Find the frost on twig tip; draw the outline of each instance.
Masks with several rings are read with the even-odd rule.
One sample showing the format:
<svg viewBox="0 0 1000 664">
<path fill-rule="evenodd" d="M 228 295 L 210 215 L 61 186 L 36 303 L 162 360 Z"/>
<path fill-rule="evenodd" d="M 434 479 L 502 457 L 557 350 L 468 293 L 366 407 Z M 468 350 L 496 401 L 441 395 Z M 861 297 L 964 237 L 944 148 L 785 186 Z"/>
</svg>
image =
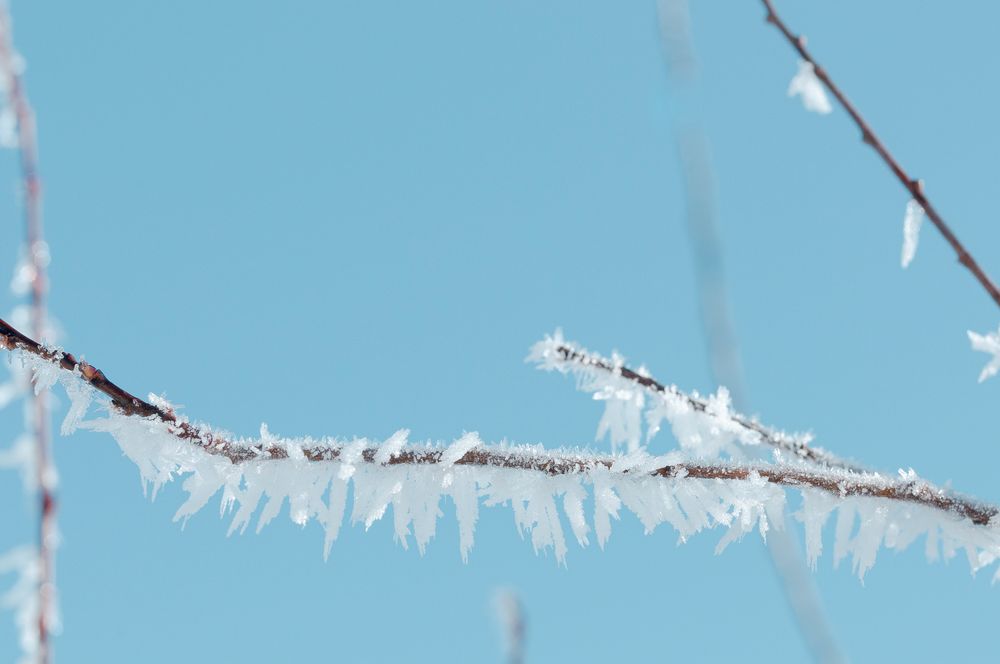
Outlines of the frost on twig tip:
<svg viewBox="0 0 1000 664">
<path fill-rule="evenodd" d="M 973 350 L 987 353 L 992 355 L 992 357 L 980 373 L 978 380 L 982 382 L 1000 372 L 1000 330 L 982 335 L 972 331 L 967 331 Z"/>
<path fill-rule="evenodd" d="M 790 82 L 787 92 L 788 96 L 800 96 L 806 110 L 822 114 L 828 114 L 832 112 L 832 107 L 822 83 L 816 75 L 814 65 L 810 62 L 801 59 L 797 72 Z"/>
<path fill-rule="evenodd" d="M 915 200 L 910 200 L 907 204 L 903 226 L 903 240 L 901 258 L 901 265 L 905 270 L 914 258 L 917 250 L 919 238 L 919 233 L 924 216 L 924 208 Z"/>
</svg>

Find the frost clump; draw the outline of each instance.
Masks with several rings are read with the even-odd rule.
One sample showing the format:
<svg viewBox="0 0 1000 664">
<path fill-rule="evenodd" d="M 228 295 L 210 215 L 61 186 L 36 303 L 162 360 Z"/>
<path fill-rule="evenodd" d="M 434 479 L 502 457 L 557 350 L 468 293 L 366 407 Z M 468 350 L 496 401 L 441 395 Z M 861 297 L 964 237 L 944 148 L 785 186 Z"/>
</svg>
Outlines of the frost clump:
<svg viewBox="0 0 1000 664">
<path fill-rule="evenodd" d="M 972 331 L 967 331 L 973 350 L 987 353 L 992 355 L 992 357 L 980 373 L 978 380 L 982 382 L 1000 372 L 1000 330 L 994 332 L 981 335 Z"/>
<path fill-rule="evenodd" d="M 642 435 L 642 414 L 645 404 L 644 390 L 624 381 L 607 381 L 593 384 L 593 400 L 605 402 L 605 411 L 598 424 L 596 439 L 601 440 L 607 436 L 610 440 L 613 452 L 618 452 L 622 447 L 627 452 L 632 452 L 640 448 Z M 620 367 L 622 360 L 617 354 L 612 357 Z"/>
<path fill-rule="evenodd" d="M 671 424 L 671 429 L 681 448 L 696 458 L 714 459 L 725 455 L 731 458 L 742 458 L 740 446 L 757 446 L 760 442 L 759 434 L 736 422 L 733 418 L 730 395 L 726 387 L 720 387 L 716 393 L 704 400 L 705 406 L 704 411 L 694 407 L 691 402 L 672 392 L 664 393 L 658 403 L 647 411 L 648 437 L 652 438 L 660 429 L 663 419 Z"/>
<path fill-rule="evenodd" d="M 802 60 L 799 64 L 798 71 L 791 81 L 788 88 L 787 96 L 800 96 L 806 110 L 822 114 L 828 114 L 833 110 L 822 83 L 817 77 L 812 63 Z"/>
<path fill-rule="evenodd" d="M 901 265 L 905 270 L 914 258 L 918 247 L 919 233 L 924 216 L 924 210 L 920 204 L 915 200 L 909 200 L 904 217 L 903 232 L 903 241 L 901 259 Z"/>
</svg>

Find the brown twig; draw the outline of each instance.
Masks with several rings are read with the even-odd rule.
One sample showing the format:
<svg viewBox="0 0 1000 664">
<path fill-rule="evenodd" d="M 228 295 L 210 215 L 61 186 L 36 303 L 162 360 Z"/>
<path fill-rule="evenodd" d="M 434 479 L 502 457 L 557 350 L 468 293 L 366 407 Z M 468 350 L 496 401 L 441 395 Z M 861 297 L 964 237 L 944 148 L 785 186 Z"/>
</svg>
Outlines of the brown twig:
<svg viewBox="0 0 1000 664">
<path fill-rule="evenodd" d="M 823 467 L 838 468 L 855 472 L 865 472 L 865 468 L 840 458 L 824 450 L 811 447 L 801 439 L 788 436 L 765 426 L 758 422 L 733 412 L 729 418 L 741 427 L 758 435 L 762 442 L 776 449 L 787 452 L 797 459 L 803 460 Z M 607 372 L 639 385 L 655 393 L 668 394 L 683 400 L 693 409 L 698 412 L 706 412 L 709 406 L 706 401 L 683 392 L 672 386 L 666 386 L 648 375 L 638 373 L 626 366 L 617 366 L 601 357 L 567 345 L 560 345 L 555 349 L 564 361 Z"/>
<path fill-rule="evenodd" d="M 860 473 L 836 468 L 759 464 L 673 463 L 649 471 L 651 475 L 665 478 L 737 481 L 760 477 L 773 484 L 793 488 L 814 488 L 840 497 L 863 496 L 918 504 L 970 520 L 977 525 L 987 525 L 1000 510 L 996 507 L 943 490 L 923 481 L 891 480 L 874 473 Z M 262 442 L 250 445 L 231 440 L 178 418 L 174 413 L 139 399 L 107 379 L 103 372 L 88 364 L 76 360 L 73 355 L 45 348 L 0 319 L 0 345 L 9 350 L 20 350 L 53 363 L 73 374 L 110 398 L 114 408 L 124 415 L 141 417 L 160 422 L 170 434 L 199 447 L 208 454 L 225 457 L 234 464 L 290 458 L 288 450 L 282 445 Z M 597 468 L 613 469 L 620 457 L 583 454 L 559 454 L 504 448 L 476 447 L 455 461 L 455 465 L 491 467 L 535 471 L 554 476 L 585 473 Z M 390 459 L 386 465 L 433 465 L 445 463 L 443 449 L 405 449 Z M 305 459 L 312 462 L 336 461 L 345 449 L 341 444 L 319 443 L 301 450 Z M 378 447 L 372 446 L 362 450 L 361 458 L 364 462 L 375 463 Z"/>
<path fill-rule="evenodd" d="M 23 82 L 15 64 L 10 15 L 3 4 L 0 8 L 0 71 L 6 82 L 8 99 L 16 118 L 17 144 L 20 160 L 26 235 L 27 260 L 30 266 L 30 309 L 33 334 L 38 338 L 45 337 L 46 319 L 45 295 L 47 290 L 46 267 L 48 252 L 42 230 L 41 198 L 34 113 L 29 103 Z M 56 501 L 53 483 L 54 473 L 51 456 L 50 419 L 46 393 L 32 390 L 32 423 L 35 446 L 35 461 L 39 494 L 38 553 L 39 563 L 38 596 L 38 663 L 45 664 L 51 660 L 49 637 L 52 627 L 47 621 L 54 601 L 55 567 L 53 544 L 56 536 Z"/>
<path fill-rule="evenodd" d="M 998 306 L 1000 306 L 1000 290 L 980 266 L 942 218 L 925 194 L 923 182 L 910 177 L 844 93 L 832 80 L 825 69 L 820 66 L 806 48 L 806 40 L 804 36 L 794 34 L 777 14 L 771 0 L 762 0 L 767 12 L 766 21 L 776 27 L 805 61 L 811 64 L 817 77 L 834 96 L 860 129 L 863 141 L 874 149 L 904 187 L 921 206 L 930 220 L 956 253 L 959 262 L 969 270 Z"/>
</svg>

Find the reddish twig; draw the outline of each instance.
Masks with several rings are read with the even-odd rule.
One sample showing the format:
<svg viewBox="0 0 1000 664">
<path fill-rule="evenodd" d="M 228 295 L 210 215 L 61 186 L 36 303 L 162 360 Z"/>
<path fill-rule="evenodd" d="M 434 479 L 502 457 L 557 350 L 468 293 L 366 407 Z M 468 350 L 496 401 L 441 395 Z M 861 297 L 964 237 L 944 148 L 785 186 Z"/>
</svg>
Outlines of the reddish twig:
<svg viewBox="0 0 1000 664">
<path fill-rule="evenodd" d="M 793 488 L 814 488 L 840 497 L 863 496 L 913 503 L 965 518 L 978 525 L 988 525 L 1000 510 L 996 507 L 943 490 L 923 481 L 891 480 L 874 473 L 859 473 L 842 469 L 786 465 L 746 464 L 675 463 L 662 465 L 649 473 L 657 477 L 734 481 L 762 478 L 773 484 Z M 198 447 L 208 454 L 225 457 L 234 464 L 290 458 L 288 450 L 283 445 L 261 442 L 251 445 L 232 440 L 182 420 L 174 413 L 135 397 L 109 380 L 99 369 L 75 359 L 73 355 L 49 349 L 24 335 L 0 319 L 0 345 L 9 350 L 20 350 L 53 363 L 73 374 L 110 398 L 114 408 L 124 415 L 141 417 L 161 422 L 169 433 Z M 536 471 L 553 476 L 585 473 L 596 468 L 613 469 L 622 458 L 611 456 L 561 454 L 502 448 L 476 447 L 453 463 L 463 466 L 477 466 Z M 444 462 L 442 449 L 405 449 L 390 459 L 385 465 L 436 465 Z M 340 459 L 344 445 L 324 442 L 300 450 L 305 459 L 312 462 L 334 461 Z M 368 463 L 375 463 L 378 447 L 372 446 L 362 450 L 361 459 Z"/>
<path fill-rule="evenodd" d="M 804 36 L 794 34 L 777 14 L 771 0 L 762 0 L 767 12 L 766 21 L 776 27 L 803 59 L 812 65 L 816 76 L 833 95 L 859 128 L 862 134 L 862 140 L 874 149 L 904 187 L 921 206 L 930 220 L 956 253 L 959 262 L 969 270 L 998 306 L 1000 306 L 1000 290 L 976 261 L 939 214 L 925 194 L 922 181 L 910 177 L 844 93 L 832 80 L 825 69 L 820 66 L 806 48 L 806 40 Z"/>
<path fill-rule="evenodd" d="M 42 231 L 41 188 L 38 174 L 35 117 L 27 97 L 24 85 L 16 66 L 10 18 L 5 6 L 0 6 L 0 72 L 6 80 L 8 100 L 15 114 L 23 191 L 27 257 L 31 272 L 30 285 L 30 309 L 33 334 L 39 338 L 45 337 L 46 317 L 45 295 L 47 290 L 46 270 L 48 251 Z M 48 621 L 54 599 L 55 568 L 53 547 L 56 534 L 56 502 L 53 483 L 55 474 L 51 458 L 50 419 L 46 393 L 32 390 L 32 412 L 39 500 L 38 549 L 39 565 L 38 594 L 38 661 L 43 664 L 50 661 L 49 635 L 52 627 Z"/>
</svg>

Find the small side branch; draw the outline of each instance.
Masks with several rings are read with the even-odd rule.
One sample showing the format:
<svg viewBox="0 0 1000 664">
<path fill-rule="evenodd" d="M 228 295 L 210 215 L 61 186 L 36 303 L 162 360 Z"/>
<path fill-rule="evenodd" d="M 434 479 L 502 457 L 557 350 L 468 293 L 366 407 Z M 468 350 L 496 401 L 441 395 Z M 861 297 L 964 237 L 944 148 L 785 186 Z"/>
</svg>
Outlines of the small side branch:
<svg viewBox="0 0 1000 664">
<path fill-rule="evenodd" d="M 767 12 L 766 21 L 776 27 L 800 56 L 804 60 L 812 65 L 816 76 L 833 95 L 859 128 L 863 141 L 874 149 L 904 187 L 921 206 L 930 220 L 956 253 L 958 261 L 969 270 L 997 305 L 1000 306 L 1000 290 L 950 228 L 927 197 L 921 180 L 911 178 L 891 153 L 857 109 L 844 93 L 833 81 L 825 69 L 818 64 L 806 47 L 806 40 L 804 36 L 794 34 L 777 13 L 771 0 L 762 0 Z"/>
<path fill-rule="evenodd" d="M 571 344 L 549 339 L 541 344 L 552 343 L 541 353 L 554 353 L 555 357 L 548 356 L 542 360 L 564 362 L 569 368 L 574 366 L 606 373 L 610 376 L 616 376 L 643 388 L 657 396 L 669 396 L 683 401 L 696 412 L 705 413 L 710 409 L 707 401 L 684 392 L 672 385 L 665 385 L 646 373 L 637 371 L 609 360 Z M 823 450 L 811 447 L 803 440 L 773 429 L 738 413 L 731 413 L 727 416 L 736 425 L 756 435 L 761 442 L 773 448 L 787 453 L 793 458 L 820 466 L 864 473 L 864 468 Z"/>
</svg>

